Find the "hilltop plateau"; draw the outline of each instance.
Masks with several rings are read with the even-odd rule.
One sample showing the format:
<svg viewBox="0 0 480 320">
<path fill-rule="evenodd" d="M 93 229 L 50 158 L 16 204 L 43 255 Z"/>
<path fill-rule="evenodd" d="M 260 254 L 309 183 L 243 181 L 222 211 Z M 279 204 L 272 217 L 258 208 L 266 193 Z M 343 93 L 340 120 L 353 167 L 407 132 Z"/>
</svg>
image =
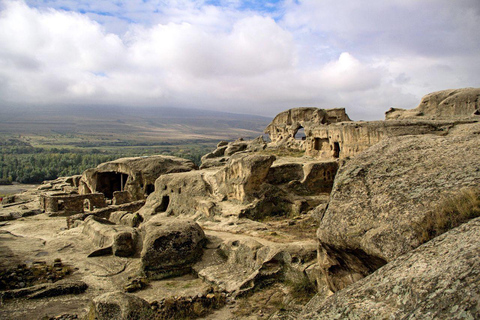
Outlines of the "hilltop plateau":
<svg viewBox="0 0 480 320">
<path fill-rule="evenodd" d="M 476 319 L 480 318 L 480 120 L 480 88 L 468 88 L 432 93 L 424 97 L 417 108 L 409 110 L 390 109 L 384 121 L 351 121 L 344 109 L 295 108 L 280 113 L 266 126 L 269 142 L 261 135 L 255 138 L 219 142 L 213 150 L 202 157 L 200 165 L 181 157 L 162 155 L 123 158 L 103 163 L 78 175 L 46 181 L 37 188 L 4 198 L 0 212 L 0 263 L 1 317 L 7 319 L 41 318 L 46 319 L 446 319 Z M 120 131 L 134 127 L 127 117 L 112 116 Z M 254 132 L 242 125 L 228 134 Z M 200 134 L 211 139 L 220 135 L 213 132 Z M 250 123 L 260 124 L 263 119 L 249 119 Z"/>
</svg>

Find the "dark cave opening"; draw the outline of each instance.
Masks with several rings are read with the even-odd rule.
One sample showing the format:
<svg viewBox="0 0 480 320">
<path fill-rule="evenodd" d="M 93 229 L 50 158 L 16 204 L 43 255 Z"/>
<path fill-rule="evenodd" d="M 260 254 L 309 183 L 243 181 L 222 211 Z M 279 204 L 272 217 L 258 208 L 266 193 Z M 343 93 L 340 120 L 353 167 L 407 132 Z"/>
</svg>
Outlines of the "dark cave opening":
<svg viewBox="0 0 480 320">
<path fill-rule="evenodd" d="M 155 191 L 155 187 L 154 184 L 147 184 L 146 187 L 145 191 L 145 195 L 147 195 L 147 196 L 154 192 Z"/>
<path fill-rule="evenodd" d="M 334 142 L 333 147 L 333 157 L 335 158 L 339 158 L 340 152 L 340 147 L 339 142 Z"/>
<path fill-rule="evenodd" d="M 171 198 L 167 195 L 165 195 L 164 197 L 163 195 L 160 205 L 156 207 L 155 212 L 155 213 L 159 213 L 167 211 L 169 205 L 170 199 Z"/>
<path fill-rule="evenodd" d="M 112 199 L 114 191 L 123 191 L 127 180 L 129 176 L 127 174 L 116 172 L 102 172 L 97 174 L 97 182 L 96 191 L 104 194 L 105 198 Z"/>
</svg>

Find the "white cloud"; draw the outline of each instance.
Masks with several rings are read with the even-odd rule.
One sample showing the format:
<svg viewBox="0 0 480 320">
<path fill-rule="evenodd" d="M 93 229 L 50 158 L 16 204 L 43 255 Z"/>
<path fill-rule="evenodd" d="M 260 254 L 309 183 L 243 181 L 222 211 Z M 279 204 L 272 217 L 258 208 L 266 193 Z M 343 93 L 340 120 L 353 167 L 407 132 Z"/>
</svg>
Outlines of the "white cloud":
<svg viewBox="0 0 480 320">
<path fill-rule="evenodd" d="M 414 107 L 423 94 L 446 87 L 479 86 L 480 58 L 477 54 L 480 44 L 474 23 L 480 12 L 473 1 L 460 1 L 456 7 L 445 1 L 426 0 L 420 4 L 416 1 L 369 2 L 360 6 L 357 1 L 315 1 L 285 2 L 285 15 L 275 20 L 264 12 L 237 9 L 242 6 L 238 1 L 230 2 L 223 7 L 207 4 L 203 1 L 140 1 L 116 2 L 55 0 L 47 2 L 32 0 L 26 4 L 21 1 L 3 1 L 0 16 L 0 109 L 15 104 L 30 104 L 73 103 L 195 107 L 256 114 L 273 115 L 287 108 L 303 106 L 332 107 L 346 107 L 353 118 L 381 118 L 389 106 Z"/>
</svg>

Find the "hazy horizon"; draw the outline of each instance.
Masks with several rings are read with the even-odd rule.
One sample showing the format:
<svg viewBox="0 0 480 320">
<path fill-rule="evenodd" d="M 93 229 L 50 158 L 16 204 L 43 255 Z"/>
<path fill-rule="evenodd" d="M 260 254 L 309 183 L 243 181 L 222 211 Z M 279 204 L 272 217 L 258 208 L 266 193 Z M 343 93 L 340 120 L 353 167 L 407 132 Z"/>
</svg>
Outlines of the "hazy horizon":
<svg viewBox="0 0 480 320">
<path fill-rule="evenodd" d="M 479 0 L 373 1 L 364 4 L 357 1 L 274 0 L 262 1 L 246 0 L 188 0 L 178 1 L 138 0 L 119 2 L 108 1 L 34 0 L 20 1 L 0 0 L 0 111 L 22 107 L 31 108 L 51 106 L 134 107 L 157 107 L 197 109 L 272 117 L 284 110 L 297 107 L 344 108 L 353 120 L 384 119 L 384 114 L 390 107 L 415 108 L 423 96 L 434 91 L 467 87 L 480 87 L 480 33 L 478 27 L 480 4 Z"/>
</svg>

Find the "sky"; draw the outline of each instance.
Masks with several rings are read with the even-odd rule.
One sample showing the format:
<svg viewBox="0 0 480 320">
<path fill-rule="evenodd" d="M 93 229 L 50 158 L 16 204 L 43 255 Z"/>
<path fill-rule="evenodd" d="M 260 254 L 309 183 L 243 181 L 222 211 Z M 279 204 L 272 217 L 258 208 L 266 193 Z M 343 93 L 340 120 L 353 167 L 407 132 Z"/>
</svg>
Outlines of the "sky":
<svg viewBox="0 0 480 320">
<path fill-rule="evenodd" d="M 85 105 L 93 106 L 164 107 L 194 108 L 260 115 L 271 117 L 284 110 L 297 107 L 344 108 L 353 120 L 383 119 L 389 107 L 415 108 L 424 94 L 445 89 L 480 86 L 480 0 L 274 0 L 131 0 L 127 1 L 73 0 L 30 0 L 22 1 L 0 0 L 0 110 L 22 107 Z"/>
</svg>

